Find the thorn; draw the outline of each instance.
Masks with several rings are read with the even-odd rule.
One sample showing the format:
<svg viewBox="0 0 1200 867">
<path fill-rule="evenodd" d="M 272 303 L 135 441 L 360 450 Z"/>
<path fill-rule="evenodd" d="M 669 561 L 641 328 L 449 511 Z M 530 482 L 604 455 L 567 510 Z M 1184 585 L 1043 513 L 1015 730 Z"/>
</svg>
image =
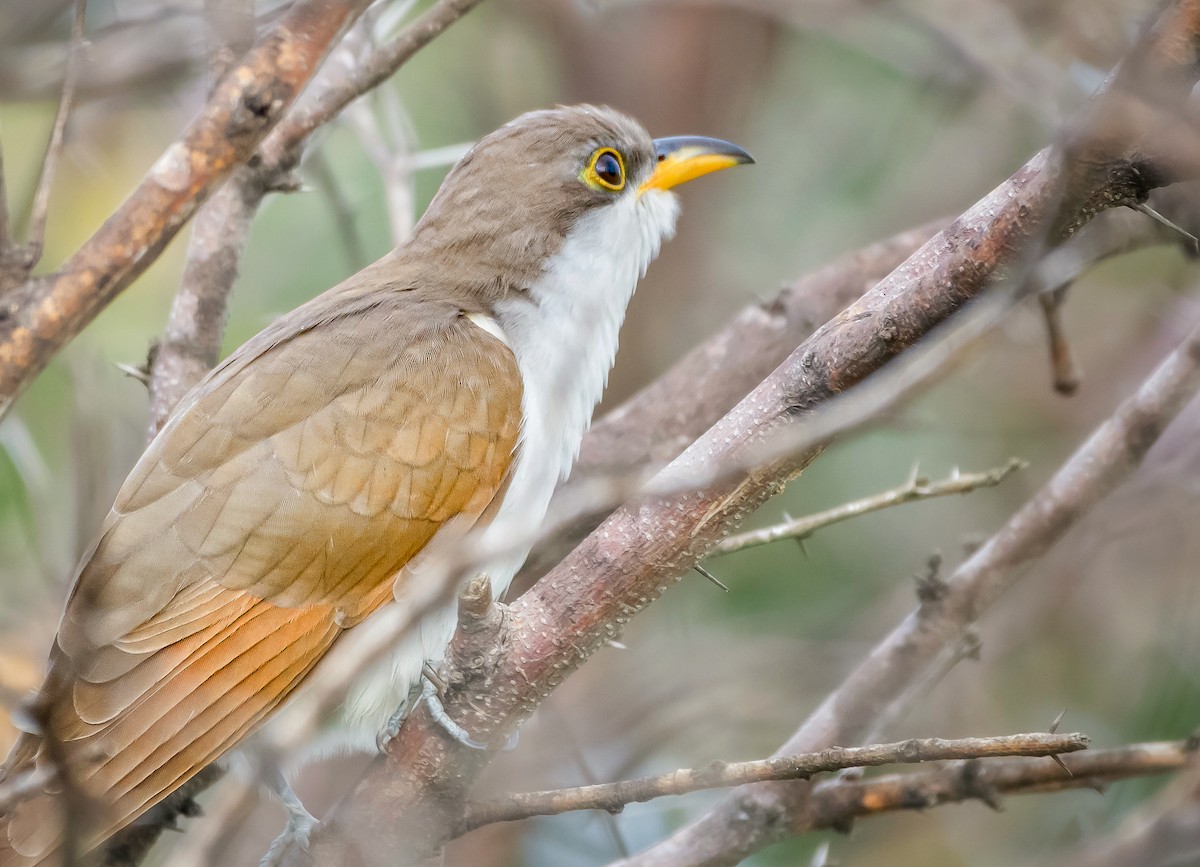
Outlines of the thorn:
<svg viewBox="0 0 1200 867">
<path fill-rule="evenodd" d="M 126 363 L 114 362 L 114 366 L 120 371 L 130 378 L 134 379 L 148 387 L 150 382 L 150 375 L 148 370 L 143 367 L 139 367 Z"/>
<path fill-rule="evenodd" d="M 799 547 L 802 554 L 807 558 L 808 554 L 804 541 L 804 536 L 792 536 L 793 539 Z M 785 522 L 789 524 L 793 523 L 795 519 L 786 509 L 782 513 Z"/>
<path fill-rule="evenodd" d="M 988 539 L 987 535 L 977 531 L 963 535 L 961 545 L 964 558 L 969 558 L 975 554 L 983 545 Z"/>
<path fill-rule="evenodd" d="M 1048 728 L 1048 733 L 1052 734 L 1056 733 L 1064 718 L 1067 708 L 1065 707 L 1057 716 Z"/>
<path fill-rule="evenodd" d="M 617 650 L 627 650 L 627 646 L 619 641 L 612 639 L 610 639 L 605 643 L 609 646 Z"/>
<path fill-rule="evenodd" d="M 699 563 L 692 568 L 697 572 L 718 587 L 726 592 L 730 592 L 730 588 L 723 583 L 714 575 Z"/>
<path fill-rule="evenodd" d="M 1056 754 L 1051 754 L 1049 757 L 1066 773 L 1068 777 L 1074 777 L 1074 775 L 1064 762 L 1060 756 Z"/>
<path fill-rule="evenodd" d="M 1161 225 L 1179 234 L 1186 241 L 1185 248 L 1191 257 L 1200 257 L 1200 239 L 1154 209 L 1145 203 L 1138 203 L 1132 208 L 1142 213 Z"/>
</svg>

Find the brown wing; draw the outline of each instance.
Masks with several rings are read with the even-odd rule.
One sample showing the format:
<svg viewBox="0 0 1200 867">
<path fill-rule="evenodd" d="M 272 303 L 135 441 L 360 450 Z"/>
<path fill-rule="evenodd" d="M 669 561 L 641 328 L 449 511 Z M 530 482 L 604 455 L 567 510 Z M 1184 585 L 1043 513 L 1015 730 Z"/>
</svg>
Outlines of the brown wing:
<svg viewBox="0 0 1200 867">
<path fill-rule="evenodd" d="M 343 631 L 392 598 L 392 578 L 449 517 L 479 515 L 501 489 L 519 431 L 520 379 L 510 350 L 450 306 L 387 289 L 324 296 L 296 311 L 241 349 L 188 398 L 127 479 L 92 554 L 82 568 L 66 608 L 41 696 L 55 736 L 66 746 L 76 784 L 110 807 L 88 843 L 93 845 L 149 808 L 248 733 L 283 701 Z M 0 822 L 0 865 L 37 863 L 57 847 L 60 831 L 55 802 L 48 796 L 25 801 Z M 27 735 L 10 756 L 8 771 L 45 761 L 43 742 Z"/>
</svg>

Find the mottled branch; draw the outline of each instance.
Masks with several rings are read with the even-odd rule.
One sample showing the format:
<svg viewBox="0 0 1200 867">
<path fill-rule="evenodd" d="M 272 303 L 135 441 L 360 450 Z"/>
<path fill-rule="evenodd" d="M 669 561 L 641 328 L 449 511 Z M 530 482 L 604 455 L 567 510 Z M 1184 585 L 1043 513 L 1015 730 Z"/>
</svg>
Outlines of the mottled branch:
<svg viewBox="0 0 1200 867">
<path fill-rule="evenodd" d="M 298 163 L 304 144 L 314 131 L 332 119 L 358 97 L 382 83 L 418 51 L 479 4 L 482 0 L 440 0 L 419 16 L 395 39 L 371 52 L 346 75 L 322 82 L 310 92 L 264 142 L 259 151 L 263 170 L 287 173 Z"/>
</svg>

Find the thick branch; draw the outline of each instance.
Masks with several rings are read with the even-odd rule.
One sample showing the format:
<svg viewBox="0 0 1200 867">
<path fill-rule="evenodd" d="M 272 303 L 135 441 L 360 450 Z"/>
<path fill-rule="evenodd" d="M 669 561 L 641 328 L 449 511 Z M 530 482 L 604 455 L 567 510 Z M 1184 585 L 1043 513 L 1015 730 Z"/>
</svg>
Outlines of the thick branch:
<svg viewBox="0 0 1200 867">
<path fill-rule="evenodd" d="M 604 810 L 617 813 L 629 804 L 708 789 L 729 787 L 756 782 L 805 779 L 819 773 L 881 765 L 1008 756 L 1055 756 L 1088 748 L 1088 737 L 1079 733 L 1064 735 L 1035 733 L 990 738 L 938 739 L 913 739 L 896 743 L 848 748 L 834 747 L 815 753 L 743 762 L 714 762 L 703 769 L 681 769 L 665 774 L 609 783 L 546 791 L 513 794 L 470 805 L 461 833 L 493 822 L 511 821 L 578 810 Z"/>
<path fill-rule="evenodd" d="M 895 706 L 949 653 L 983 612 L 1078 522 L 1090 508 L 1129 476 L 1174 416 L 1200 387 L 1200 330 L 1199 326 L 1057 472 L 1054 477 L 943 585 L 923 594 L 922 604 L 850 674 L 779 751 L 782 755 L 814 750 L 831 743 L 852 743 L 870 736 L 881 720 L 895 716 Z M 778 818 L 803 813 L 811 790 L 802 784 L 764 784 L 739 792 L 677 834 L 647 852 L 627 860 L 627 867 L 644 867 L 692 863 L 696 858 L 712 864 L 733 864 L 758 849 L 791 833 L 792 826 Z"/>
<path fill-rule="evenodd" d="M 178 141 L 170 146 L 127 200 L 61 269 L 9 293 L 0 306 L 0 415 L 4 414 L 24 387 L 46 366 L 53 354 L 78 333 L 111 300 L 145 270 L 220 181 L 239 164 L 246 161 L 312 75 L 337 34 L 367 6 L 370 0 L 301 0 L 290 7 L 236 67 L 222 80 L 201 114 Z"/>
<path fill-rule="evenodd" d="M 570 479 L 557 493 L 552 510 L 575 500 L 575 492 L 597 477 L 650 462 L 672 460 L 777 367 L 797 345 L 895 269 L 948 221 L 942 220 L 903 232 L 840 258 L 793 283 L 770 300 L 746 307 L 731 323 L 678 361 L 668 372 L 593 424 L 585 437 Z M 593 530 L 612 509 L 584 517 L 534 549 L 522 571 L 525 578 L 541 576 Z"/>
</svg>

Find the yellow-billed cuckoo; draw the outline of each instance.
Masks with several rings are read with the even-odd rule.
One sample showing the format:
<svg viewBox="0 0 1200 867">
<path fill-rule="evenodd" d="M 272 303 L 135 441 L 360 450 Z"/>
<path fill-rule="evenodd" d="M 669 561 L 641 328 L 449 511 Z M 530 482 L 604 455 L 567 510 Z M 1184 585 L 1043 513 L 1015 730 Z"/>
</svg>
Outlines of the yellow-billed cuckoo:
<svg viewBox="0 0 1200 867">
<path fill-rule="evenodd" d="M 420 580 L 413 563 L 452 549 L 473 526 L 482 533 L 542 520 L 554 488 L 570 469 L 615 355 L 619 327 L 637 281 L 674 227 L 678 208 L 671 187 L 695 177 L 752 160 L 743 150 L 721 140 L 693 137 L 652 140 L 638 123 L 612 110 L 585 106 L 528 113 L 481 140 L 449 174 L 406 245 L 270 325 L 235 352 L 189 393 L 133 469 L 75 579 L 31 718 L 41 722 L 22 735 L 0 774 L 6 780 L 65 756 L 73 786 L 100 805 L 82 822 L 84 848 L 94 848 L 259 727 L 305 679 L 340 636 Z M 368 747 L 427 659 L 439 657 L 450 637 L 452 617 L 437 614 L 383 666 L 385 675 L 354 688 L 343 709 L 354 741 Z M 0 866 L 55 864 L 63 833 L 62 800 L 53 785 L 0 816 Z M 486 564 L 497 595 L 505 589 L 526 551 Z"/>
</svg>

